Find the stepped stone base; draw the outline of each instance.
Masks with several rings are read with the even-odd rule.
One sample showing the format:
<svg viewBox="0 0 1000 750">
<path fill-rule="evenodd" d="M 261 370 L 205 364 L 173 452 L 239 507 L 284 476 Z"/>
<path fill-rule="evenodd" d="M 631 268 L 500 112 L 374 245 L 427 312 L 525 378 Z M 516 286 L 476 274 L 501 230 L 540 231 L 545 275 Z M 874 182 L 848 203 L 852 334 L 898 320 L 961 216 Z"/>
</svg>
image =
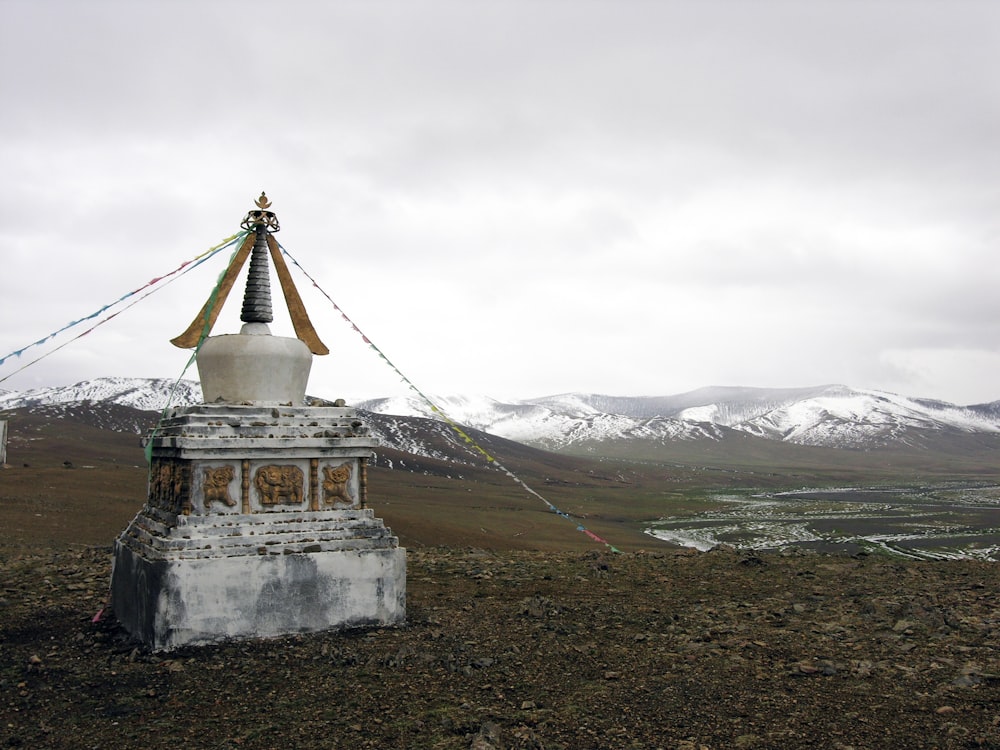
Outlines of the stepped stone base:
<svg viewBox="0 0 1000 750">
<path fill-rule="evenodd" d="M 116 541 L 110 600 L 116 617 L 131 635 L 155 650 L 171 650 L 181 646 L 355 627 L 400 624 L 405 618 L 405 551 L 373 511 L 363 506 L 366 493 L 365 465 L 373 444 L 354 410 L 343 408 L 204 406 L 182 408 L 168 417 L 152 440 L 151 477 L 147 503 Z"/>
</svg>

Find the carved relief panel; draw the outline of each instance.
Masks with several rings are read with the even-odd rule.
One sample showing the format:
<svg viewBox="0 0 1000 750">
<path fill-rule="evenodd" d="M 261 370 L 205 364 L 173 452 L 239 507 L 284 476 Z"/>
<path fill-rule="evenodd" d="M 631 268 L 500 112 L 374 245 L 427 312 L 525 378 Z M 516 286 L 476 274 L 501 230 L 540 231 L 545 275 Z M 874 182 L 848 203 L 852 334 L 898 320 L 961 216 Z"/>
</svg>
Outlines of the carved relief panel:
<svg viewBox="0 0 1000 750">
<path fill-rule="evenodd" d="M 354 461 L 349 461 L 336 465 L 326 465 L 322 467 L 322 504 L 324 508 L 332 508 L 342 509 L 354 507 L 358 504 L 355 478 Z"/>
<path fill-rule="evenodd" d="M 198 472 L 200 483 L 200 494 L 204 511 L 209 512 L 216 510 L 235 507 L 237 503 L 233 491 L 237 476 L 236 468 L 229 464 L 220 466 L 200 466 Z"/>
<path fill-rule="evenodd" d="M 367 490 L 366 459 L 349 458 L 328 463 L 323 459 L 307 459 L 297 464 L 259 463 L 244 459 L 230 463 L 207 462 L 168 458 L 154 458 L 151 466 L 148 493 L 148 504 L 164 511 L 183 514 L 246 513 L 298 508 L 316 511 L 365 507 Z"/>
<path fill-rule="evenodd" d="M 155 459 L 151 462 L 147 502 L 151 506 L 167 512 L 187 514 L 191 513 L 191 474 L 190 465 L 186 462 L 174 459 Z"/>
<path fill-rule="evenodd" d="M 281 505 L 302 505 L 304 497 L 304 474 L 300 467 L 293 465 L 278 465 L 272 464 L 258 467 L 254 473 L 253 484 L 257 491 L 257 496 L 261 505 L 265 507 Z"/>
</svg>

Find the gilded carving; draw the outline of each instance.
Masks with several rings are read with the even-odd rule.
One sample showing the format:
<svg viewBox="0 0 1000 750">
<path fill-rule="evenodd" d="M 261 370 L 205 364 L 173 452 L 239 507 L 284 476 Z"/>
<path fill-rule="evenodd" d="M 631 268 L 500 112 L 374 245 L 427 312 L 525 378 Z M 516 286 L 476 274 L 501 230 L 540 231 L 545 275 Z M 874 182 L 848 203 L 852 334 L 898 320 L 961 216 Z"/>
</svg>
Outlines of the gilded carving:
<svg viewBox="0 0 1000 750">
<path fill-rule="evenodd" d="M 257 469 L 254 479 L 254 484 L 260 495 L 262 505 L 301 504 L 303 499 L 303 473 L 299 467 L 292 465 L 279 466 L 275 465 L 267 465 Z"/>
<path fill-rule="evenodd" d="M 203 469 L 203 489 L 204 507 L 207 512 L 212 502 L 220 502 L 229 507 L 235 506 L 236 501 L 231 498 L 229 490 L 230 484 L 235 476 L 234 466 L 227 465 L 218 468 L 207 467 Z"/>
<path fill-rule="evenodd" d="M 250 461 L 245 459 L 241 462 L 241 507 L 244 514 L 251 514 L 250 491 Z"/>
<path fill-rule="evenodd" d="M 189 464 L 185 462 L 175 462 L 173 474 L 173 485 L 172 490 L 174 507 L 176 511 L 184 515 L 190 515 L 192 508 L 190 492 L 191 476 L 191 468 Z"/>
<path fill-rule="evenodd" d="M 325 505 L 332 505 L 340 501 L 353 507 L 354 501 L 351 491 L 350 482 L 352 471 L 352 464 L 348 462 L 335 467 L 329 466 L 323 466 L 324 479 L 323 484 L 323 496 Z"/>
<path fill-rule="evenodd" d="M 150 475 L 149 502 L 155 507 L 170 508 L 170 499 L 173 483 L 173 466 L 171 462 L 156 460 L 151 468 Z"/>
<path fill-rule="evenodd" d="M 150 473 L 148 496 L 148 503 L 152 506 L 168 512 L 188 514 L 191 512 L 190 490 L 190 469 L 186 464 L 173 460 L 165 460 L 159 459 L 152 462 Z"/>
<path fill-rule="evenodd" d="M 315 458 L 310 459 L 309 474 L 309 511 L 319 511 L 319 490 L 318 467 L 319 461 Z"/>
<path fill-rule="evenodd" d="M 365 509 L 367 501 L 367 472 L 368 460 L 365 456 L 359 459 L 359 491 L 360 507 Z"/>
</svg>

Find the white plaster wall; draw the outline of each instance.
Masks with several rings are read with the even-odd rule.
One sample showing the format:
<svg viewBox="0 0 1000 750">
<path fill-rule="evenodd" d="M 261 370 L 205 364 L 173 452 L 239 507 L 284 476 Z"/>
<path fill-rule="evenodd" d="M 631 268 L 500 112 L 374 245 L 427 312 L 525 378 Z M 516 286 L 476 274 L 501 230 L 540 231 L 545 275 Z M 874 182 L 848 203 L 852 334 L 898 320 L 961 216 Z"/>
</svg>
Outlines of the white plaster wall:
<svg viewBox="0 0 1000 750">
<path fill-rule="evenodd" d="M 289 404 L 296 406 L 303 403 L 313 356 L 306 345 L 300 339 L 265 335 L 226 334 L 207 338 L 196 356 L 205 403 Z"/>
</svg>

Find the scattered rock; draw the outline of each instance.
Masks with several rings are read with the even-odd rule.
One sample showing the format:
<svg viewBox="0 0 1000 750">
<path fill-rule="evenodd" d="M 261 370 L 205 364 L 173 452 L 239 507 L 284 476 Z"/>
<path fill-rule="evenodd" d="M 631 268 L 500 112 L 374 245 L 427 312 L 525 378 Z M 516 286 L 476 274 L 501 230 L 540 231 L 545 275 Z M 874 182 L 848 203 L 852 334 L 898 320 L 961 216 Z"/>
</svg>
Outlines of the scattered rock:
<svg viewBox="0 0 1000 750">
<path fill-rule="evenodd" d="M 469 746 L 470 750 L 500 750 L 502 739 L 502 733 L 499 725 L 491 721 L 483 723 L 478 732 L 473 738 Z"/>
<path fill-rule="evenodd" d="M 767 564 L 741 566 L 738 553 L 614 556 L 612 577 L 590 575 L 595 557 L 573 553 L 504 553 L 424 548 L 408 552 L 407 626 L 221 644 L 156 655 L 135 646 L 110 616 L 93 624 L 68 584 L 94 580 L 93 592 L 108 578 L 109 550 L 0 557 L 0 591 L 8 602 L 0 621 L 0 739 L 0 745 L 110 747 L 133 744 L 125 732 L 155 731 L 161 744 L 224 747 L 327 747 L 331 736 L 355 748 L 400 747 L 475 748 L 479 750 L 572 750 L 577 747 L 802 750 L 824 744 L 838 750 L 885 747 L 992 747 L 1000 724 L 1000 663 L 996 649 L 996 598 L 974 583 L 997 580 L 995 566 L 973 562 L 910 563 L 873 556 L 862 561 L 842 557 L 761 555 Z M 74 726 L 74 738 L 55 742 L 63 725 Z M 176 716 L 195 711 L 198 723 L 177 724 Z"/>
</svg>

